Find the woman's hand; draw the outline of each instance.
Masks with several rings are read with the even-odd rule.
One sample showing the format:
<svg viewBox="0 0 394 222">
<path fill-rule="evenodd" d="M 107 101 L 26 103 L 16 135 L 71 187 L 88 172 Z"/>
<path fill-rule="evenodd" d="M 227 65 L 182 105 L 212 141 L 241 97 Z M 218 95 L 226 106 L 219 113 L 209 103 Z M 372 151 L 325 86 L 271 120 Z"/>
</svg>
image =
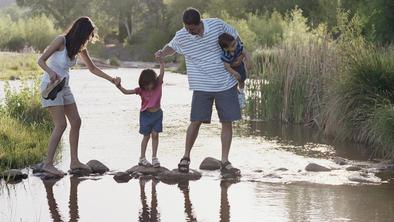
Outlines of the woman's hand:
<svg viewBox="0 0 394 222">
<path fill-rule="evenodd" d="M 121 78 L 119 77 L 114 77 L 116 78 L 112 78 L 111 82 L 116 86 L 120 86 L 121 84 Z"/>
<path fill-rule="evenodd" d="M 52 71 L 48 73 L 51 83 L 53 83 L 57 80 L 60 79 L 59 75 L 57 73 L 53 71 Z"/>
</svg>

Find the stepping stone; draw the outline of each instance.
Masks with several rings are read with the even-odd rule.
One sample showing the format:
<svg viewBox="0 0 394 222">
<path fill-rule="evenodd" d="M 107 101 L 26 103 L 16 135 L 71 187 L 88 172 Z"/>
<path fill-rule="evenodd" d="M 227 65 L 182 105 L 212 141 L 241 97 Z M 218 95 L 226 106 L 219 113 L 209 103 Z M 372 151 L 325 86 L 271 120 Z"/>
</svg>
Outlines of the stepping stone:
<svg viewBox="0 0 394 222">
<path fill-rule="evenodd" d="M 280 167 L 282 168 L 278 168 L 274 170 L 276 171 L 288 171 L 288 169 L 286 168 Z"/>
<path fill-rule="evenodd" d="M 109 168 L 99 161 L 97 160 L 90 160 L 87 164 L 91 169 L 92 173 L 97 174 L 103 174 L 109 171 Z"/>
<path fill-rule="evenodd" d="M 209 170 L 213 171 L 215 170 L 219 170 L 221 166 L 221 161 L 217 159 L 210 157 L 206 157 L 201 163 L 199 167 L 199 169 L 204 170 Z"/>
<path fill-rule="evenodd" d="M 129 174 L 130 173 L 124 172 L 119 172 L 115 174 L 114 177 L 113 177 L 116 182 L 121 183 L 126 183 L 134 177 Z"/>
<path fill-rule="evenodd" d="M 361 167 L 355 166 L 350 166 L 345 169 L 348 171 L 358 171 L 362 169 Z"/>
<path fill-rule="evenodd" d="M 4 172 L 0 174 L 0 178 L 2 178 L 8 181 L 18 181 L 18 182 L 22 180 L 23 179 L 25 179 L 29 176 L 21 171 L 22 170 L 16 169 L 8 169 L 10 170 L 5 170 Z"/>
<path fill-rule="evenodd" d="M 202 174 L 196 170 L 190 169 L 188 173 L 182 173 L 177 170 L 179 169 L 175 169 L 170 171 L 169 170 L 161 172 L 162 173 L 158 174 L 158 179 L 166 183 L 174 183 L 187 181 L 192 180 L 197 180 L 201 178 Z"/>
<path fill-rule="evenodd" d="M 166 171 L 170 171 L 167 168 L 163 167 L 157 167 L 159 168 L 152 167 L 148 167 L 136 165 L 126 171 L 127 173 L 131 174 L 135 172 L 140 173 L 146 175 L 153 175 L 155 176 Z"/>
<path fill-rule="evenodd" d="M 70 175 L 73 175 L 79 177 L 88 176 L 92 174 L 92 171 L 87 169 L 72 169 L 71 171 L 71 169 L 68 171 Z"/>
<path fill-rule="evenodd" d="M 31 166 L 29 167 L 33 170 L 33 174 L 45 172 L 42 170 L 43 164 L 44 163 L 39 163 Z"/>
<path fill-rule="evenodd" d="M 337 164 L 340 165 L 346 165 L 348 162 L 348 160 L 344 158 L 340 157 L 336 157 L 332 160 Z"/>
<path fill-rule="evenodd" d="M 315 172 L 325 172 L 330 171 L 332 170 L 328 168 L 315 163 L 309 163 L 305 168 L 306 171 Z"/>
</svg>

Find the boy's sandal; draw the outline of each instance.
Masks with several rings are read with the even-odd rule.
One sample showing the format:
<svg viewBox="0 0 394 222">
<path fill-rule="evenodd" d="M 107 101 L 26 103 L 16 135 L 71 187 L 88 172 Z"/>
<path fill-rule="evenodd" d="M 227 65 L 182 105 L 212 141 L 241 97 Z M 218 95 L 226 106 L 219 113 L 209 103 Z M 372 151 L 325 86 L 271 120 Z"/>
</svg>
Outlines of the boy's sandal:
<svg viewBox="0 0 394 222">
<path fill-rule="evenodd" d="M 187 173 L 189 172 L 190 158 L 186 157 L 183 157 L 180 161 L 180 163 L 178 165 L 178 171 L 182 173 Z"/>
<path fill-rule="evenodd" d="M 144 159 L 140 159 L 138 165 L 141 166 L 147 167 L 151 167 L 153 165 L 147 160 L 145 159 L 147 158 L 142 158 Z"/>
<path fill-rule="evenodd" d="M 241 171 L 237 168 L 233 167 L 231 163 L 228 161 L 226 162 L 221 164 L 221 173 L 224 174 L 230 174 L 234 176 L 238 176 L 241 175 Z"/>
</svg>

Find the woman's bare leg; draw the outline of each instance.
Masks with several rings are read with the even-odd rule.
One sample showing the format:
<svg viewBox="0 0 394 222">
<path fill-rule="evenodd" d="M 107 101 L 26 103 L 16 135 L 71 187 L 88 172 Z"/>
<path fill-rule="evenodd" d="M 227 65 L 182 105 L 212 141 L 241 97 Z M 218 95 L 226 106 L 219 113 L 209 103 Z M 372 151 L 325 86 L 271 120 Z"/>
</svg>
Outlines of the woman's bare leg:
<svg viewBox="0 0 394 222">
<path fill-rule="evenodd" d="M 54 106 L 48 108 L 49 111 L 53 122 L 54 124 L 54 128 L 52 132 L 48 146 L 47 156 L 42 169 L 47 172 L 50 173 L 58 175 L 62 175 L 64 173 L 53 166 L 55 156 L 57 147 L 64 132 L 67 126 L 64 109 L 64 106 Z"/>
<path fill-rule="evenodd" d="M 65 114 L 71 125 L 69 137 L 70 145 L 70 150 L 71 158 L 70 169 L 91 169 L 86 165 L 82 163 L 81 163 L 78 157 L 78 153 L 79 133 L 81 125 L 81 118 L 80 118 L 76 104 L 74 103 L 75 104 L 65 105 L 64 108 Z"/>
</svg>

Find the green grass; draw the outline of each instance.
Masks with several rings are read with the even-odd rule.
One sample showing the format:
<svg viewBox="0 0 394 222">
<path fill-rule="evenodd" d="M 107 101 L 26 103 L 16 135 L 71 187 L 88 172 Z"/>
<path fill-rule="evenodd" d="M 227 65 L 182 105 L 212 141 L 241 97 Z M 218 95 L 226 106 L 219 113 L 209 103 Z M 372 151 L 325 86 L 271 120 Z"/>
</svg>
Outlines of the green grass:
<svg viewBox="0 0 394 222">
<path fill-rule="evenodd" d="M 0 80 L 24 79 L 31 79 L 36 77 L 42 74 L 42 70 L 40 68 L 37 63 L 38 55 L 33 53 L 20 53 L 0 52 Z"/>
<path fill-rule="evenodd" d="M 0 118 L 0 126 L 1 124 L 0 133 L 0 171 L 9 168 L 22 168 L 30 164 L 38 162 L 42 160 L 44 155 L 45 155 L 48 142 L 49 134 L 50 132 L 38 126 L 35 127 L 24 124 L 17 120 L 7 115 L 2 115 Z"/>
<path fill-rule="evenodd" d="M 28 84 L 23 84 L 18 91 L 13 91 L 6 84 L 5 91 L 5 101 L 0 107 L 0 171 L 9 168 L 22 168 L 42 160 L 46 152 L 47 145 L 50 137 L 50 130 L 52 125 L 50 119 L 49 114 L 40 104 L 40 95 L 38 89 L 38 82 L 37 80 L 33 86 L 28 86 Z"/>
</svg>

